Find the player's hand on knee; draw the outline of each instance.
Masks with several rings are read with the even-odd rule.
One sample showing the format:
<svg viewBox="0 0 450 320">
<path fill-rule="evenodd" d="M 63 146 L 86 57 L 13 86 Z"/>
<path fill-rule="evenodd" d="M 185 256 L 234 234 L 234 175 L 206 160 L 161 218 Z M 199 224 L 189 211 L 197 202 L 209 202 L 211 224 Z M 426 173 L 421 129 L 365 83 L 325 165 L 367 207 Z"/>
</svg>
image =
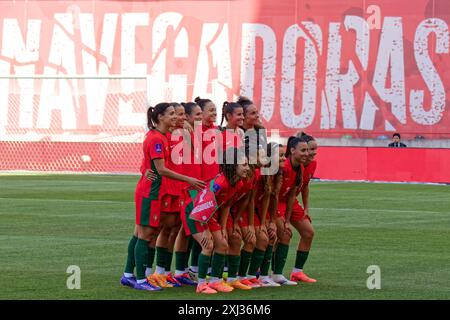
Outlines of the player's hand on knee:
<svg viewBox="0 0 450 320">
<path fill-rule="evenodd" d="M 233 236 L 237 237 L 242 238 L 242 233 L 241 229 L 237 223 L 234 223 L 233 226 L 233 230 L 232 232 Z"/>
<path fill-rule="evenodd" d="M 249 226 L 248 228 L 248 232 L 246 242 L 249 243 L 256 244 L 256 234 L 254 226 Z"/>
<path fill-rule="evenodd" d="M 227 242 L 228 242 L 228 234 L 226 228 L 222 228 L 221 230 L 221 234 L 224 241 Z"/>
</svg>

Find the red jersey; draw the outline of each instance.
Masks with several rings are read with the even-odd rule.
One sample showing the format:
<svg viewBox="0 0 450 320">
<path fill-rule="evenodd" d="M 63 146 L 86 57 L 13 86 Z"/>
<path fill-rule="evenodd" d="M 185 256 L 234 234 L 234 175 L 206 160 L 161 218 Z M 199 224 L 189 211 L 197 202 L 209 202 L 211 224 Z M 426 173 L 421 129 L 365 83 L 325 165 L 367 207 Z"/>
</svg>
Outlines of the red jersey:
<svg viewBox="0 0 450 320">
<path fill-rule="evenodd" d="M 162 177 L 158 173 L 154 163 L 154 159 L 164 159 L 166 167 L 168 166 L 169 152 L 169 146 L 167 137 L 157 130 L 152 128 L 146 135 L 143 145 L 143 149 L 144 157 L 141 166 L 141 177 L 136 188 L 145 197 L 156 201 L 160 196 Z M 156 180 L 150 181 L 144 176 L 147 169 L 151 169 L 158 176 Z"/>
<path fill-rule="evenodd" d="M 243 188 L 243 183 L 241 179 L 235 186 L 231 186 L 231 185 L 225 176 L 221 173 L 215 178 L 213 186 L 213 191 L 216 197 L 217 203 L 219 206 L 229 201 L 233 202 L 237 201 L 239 195 L 237 191 L 238 190 Z"/>
<path fill-rule="evenodd" d="M 239 128 L 235 130 L 225 128 L 222 132 L 222 147 L 224 151 L 228 148 L 233 147 L 239 148 L 243 146 L 243 142 L 244 136 L 242 129 Z"/>
<path fill-rule="evenodd" d="M 296 187 L 297 173 L 297 172 L 292 166 L 290 159 L 288 158 L 285 162 L 285 167 L 283 168 L 282 175 L 282 184 L 279 193 L 279 202 L 286 202 L 288 194 L 291 189 Z M 302 172 L 304 171 L 303 165 L 300 164 Z"/>
<path fill-rule="evenodd" d="M 167 164 L 167 168 L 175 172 L 180 174 L 184 174 L 183 165 L 183 150 L 179 144 L 183 143 L 183 139 L 180 135 L 177 140 L 174 135 L 172 140 L 172 134 L 167 131 L 166 136 L 168 141 L 169 149 L 169 154 Z M 162 186 L 161 190 L 162 195 L 169 194 L 175 196 L 180 196 L 182 193 L 182 189 L 186 187 L 188 184 L 182 181 L 166 178 L 168 177 L 162 177 Z M 178 146 L 176 150 L 173 149 Z"/>
<path fill-rule="evenodd" d="M 206 182 L 214 178 L 219 172 L 219 165 L 217 151 L 217 145 L 216 138 L 219 133 L 218 127 L 214 125 L 210 127 L 202 124 L 202 160 L 201 166 L 202 180 Z"/>
<path fill-rule="evenodd" d="M 315 161 L 313 161 L 305 167 L 304 168 L 302 176 L 302 182 L 300 188 L 298 188 L 297 192 L 297 196 L 298 195 L 308 186 L 310 181 L 314 174 L 317 166 L 317 162 Z"/>
<path fill-rule="evenodd" d="M 194 136 L 194 132 L 190 132 L 190 143 L 186 146 L 190 149 L 190 154 L 188 159 L 188 163 L 183 163 L 182 167 L 183 169 L 183 174 L 187 176 L 193 177 L 197 179 L 202 180 L 202 152 L 201 148 L 194 149 L 194 146 L 199 146 L 201 142 L 199 140 L 201 137 Z M 194 139 L 198 140 L 194 144 Z"/>
<path fill-rule="evenodd" d="M 245 196 L 252 190 L 256 189 L 258 180 L 259 179 L 261 175 L 259 169 L 256 169 L 254 175 L 250 179 L 246 179 L 240 180 L 240 183 L 238 183 L 237 189 L 235 193 L 235 199 L 233 205 L 233 211 L 237 212 L 238 208 L 237 207 L 236 202 L 240 200 Z"/>
<path fill-rule="evenodd" d="M 253 189 L 256 189 L 258 180 L 261 178 L 261 174 L 259 169 L 256 169 L 253 175 L 250 179 L 243 179 L 240 187 L 237 191 L 238 195 L 239 193 L 239 198 L 241 198 L 247 194 Z"/>
</svg>

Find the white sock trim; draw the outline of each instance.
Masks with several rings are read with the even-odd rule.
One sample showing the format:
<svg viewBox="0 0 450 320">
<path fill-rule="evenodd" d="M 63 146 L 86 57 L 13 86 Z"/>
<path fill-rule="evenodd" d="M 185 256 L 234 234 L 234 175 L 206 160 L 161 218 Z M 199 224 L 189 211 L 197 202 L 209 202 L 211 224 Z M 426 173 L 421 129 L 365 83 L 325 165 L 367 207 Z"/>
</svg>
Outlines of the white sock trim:
<svg viewBox="0 0 450 320">
<path fill-rule="evenodd" d="M 190 270 L 195 273 L 198 273 L 198 266 L 193 266 L 189 267 Z"/>
<path fill-rule="evenodd" d="M 134 277 L 134 274 L 133 273 L 125 273 L 123 274 L 126 278 L 130 278 Z"/>
<path fill-rule="evenodd" d="M 147 277 L 151 275 L 152 273 L 153 275 L 153 269 L 151 268 L 146 268 L 145 275 Z"/>
<path fill-rule="evenodd" d="M 175 276 L 180 276 L 184 274 L 185 272 L 186 271 L 175 270 Z"/>
<path fill-rule="evenodd" d="M 156 273 L 162 275 L 166 274 L 165 273 L 165 268 L 157 266 L 156 269 Z"/>
</svg>

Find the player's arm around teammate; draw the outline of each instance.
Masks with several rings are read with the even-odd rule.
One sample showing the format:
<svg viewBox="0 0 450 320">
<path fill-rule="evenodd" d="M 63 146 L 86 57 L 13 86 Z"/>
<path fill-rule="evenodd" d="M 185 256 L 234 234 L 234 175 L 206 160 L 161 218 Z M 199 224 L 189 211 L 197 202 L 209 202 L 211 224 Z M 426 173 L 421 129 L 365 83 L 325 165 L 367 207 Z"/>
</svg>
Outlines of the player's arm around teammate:
<svg viewBox="0 0 450 320">
<path fill-rule="evenodd" d="M 222 275 L 225 261 L 225 257 L 228 251 L 228 239 L 226 228 L 230 207 L 233 202 L 240 180 L 246 177 L 248 169 L 248 163 L 238 153 L 237 148 L 230 148 L 226 151 L 232 155 L 233 163 L 225 163 L 220 165 L 221 172 L 210 182 L 211 191 L 214 192 L 219 209 L 209 220 L 206 224 L 196 222 L 190 218 L 189 214 L 193 209 L 193 205 L 186 207 L 186 221 L 195 240 L 199 241 L 197 234 L 207 228 L 210 230 L 213 238 L 214 250 L 212 254 L 212 265 L 211 276 L 208 283 L 206 283 L 206 276 L 210 260 L 210 255 L 206 257 L 201 253 L 199 257 L 199 267 L 197 292 L 202 293 L 229 292 L 234 290 L 222 281 Z"/>
</svg>

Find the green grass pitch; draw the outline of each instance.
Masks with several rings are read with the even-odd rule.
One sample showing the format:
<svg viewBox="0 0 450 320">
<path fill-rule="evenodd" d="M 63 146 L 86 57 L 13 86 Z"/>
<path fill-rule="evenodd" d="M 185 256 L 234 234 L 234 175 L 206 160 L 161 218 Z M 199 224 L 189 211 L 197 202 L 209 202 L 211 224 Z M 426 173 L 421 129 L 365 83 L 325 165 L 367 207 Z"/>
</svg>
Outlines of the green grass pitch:
<svg viewBox="0 0 450 320">
<path fill-rule="evenodd" d="M 0 299 L 385 299 L 450 299 L 450 186 L 347 183 L 311 183 L 311 212 L 316 235 L 306 268 L 307 273 L 319 281 L 315 284 L 303 284 L 293 287 L 265 288 L 208 296 L 195 294 L 192 287 L 166 289 L 160 292 L 140 292 L 120 286 L 119 281 L 124 266 L 128 241 L 133 230 L 134 218 L 134 190 L 138 176 L 72 175 L 1 175 L 0 183 Z M 68 275 L 65 271 L 69 265 L 78 265 L 81 269 L 81 290 L 69 290 L 65 287 Z M 367 267 L 375 264 L 381 268 L 381 290 L 367 290 Z M 293 266 L 298 236 L 294 235 L 285 271 L 286 276 Z"/>
</svg>

